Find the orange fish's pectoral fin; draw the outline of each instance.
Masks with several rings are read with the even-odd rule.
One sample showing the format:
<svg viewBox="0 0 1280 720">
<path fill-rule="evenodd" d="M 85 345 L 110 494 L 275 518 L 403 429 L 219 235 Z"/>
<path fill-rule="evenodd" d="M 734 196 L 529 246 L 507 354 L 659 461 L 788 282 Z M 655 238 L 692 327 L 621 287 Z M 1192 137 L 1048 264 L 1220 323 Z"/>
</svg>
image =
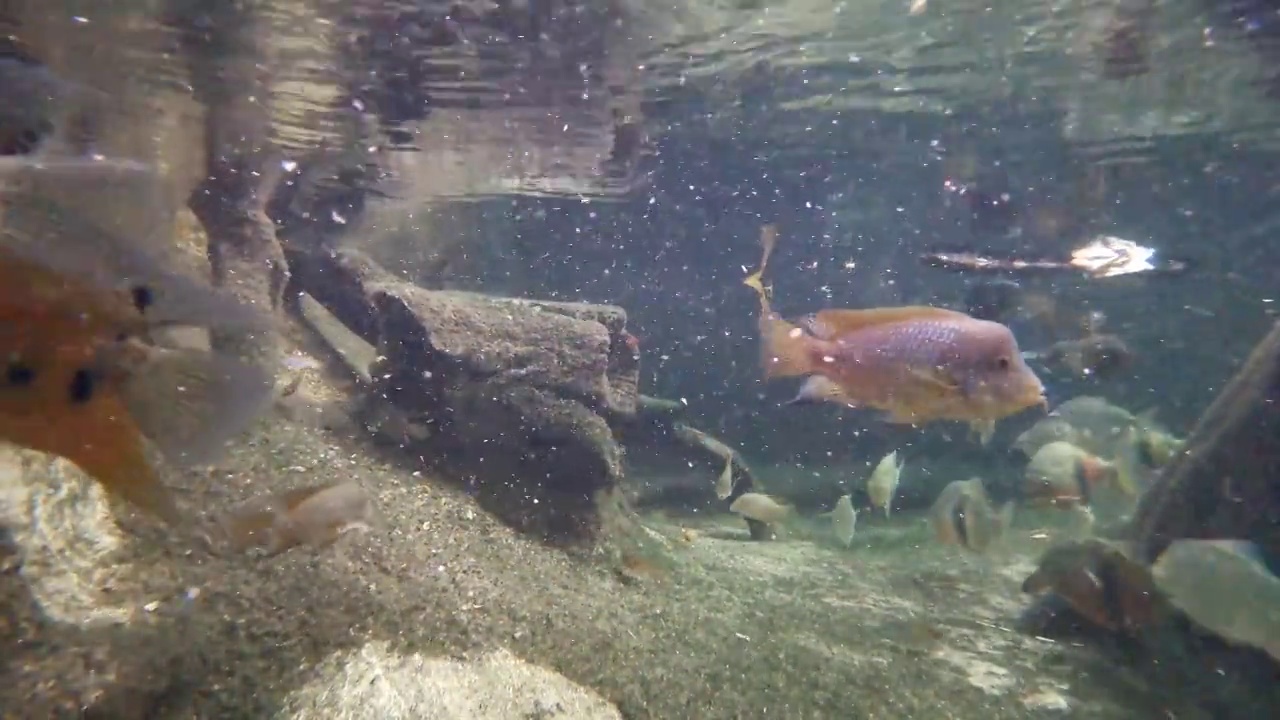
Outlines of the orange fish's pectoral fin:
<svg viewBox="0 0 1280 720">
<path fill-rule="evenodd" d="M 828 402 L 843 405 L 850 408 L 858 408 L 858 403 L 848 396 L 844 389 L 834 381 L 824 376 L 812 376 L 803 384 L 795 397 L 785 404 L 790 405 L 796 405 Z"/>
<path fill-rule="evenodd" d="M 275 397 L 275 379 L 272 373 L 236 358 L 206 351 L 146 348 L 135 351 L 139 357 L 130 361 L 129 371 L 120 386 L 122 402 L 137 429 L 172 463 L 181 466 L 205 464 L 218 457 L 228 440 L 242 432 L 260 415 Z"/>
<path fill-rule="evenodd" d="M 996 421 L 992 419 L 985 419 L 981 420 L 973 420 L 968 423 L 971 431 L 977 438 L 980 444 L 985 447 L 989 444 L 995 434 L 996 426 Z"/>
<path fill-rule="evenodd" d="M 836 337 L 867 328 L 887 324 L 930 319 L 945 320 L 971 319 L 970 317 L 957 311 L 929 306 L 904 306 L 898 307 L 867 309 L 825 309 L 814 313 L 809 321 L 815 335 L 819 337 Z"/>
<path fill-rule="evenodd" d="M 964 386 L 943 368 L 912 368 L 907 371 L 912 377 L 922 382 L 929 389 L 946 396 L 951 396 L 964 393 Z"/>
</svg>

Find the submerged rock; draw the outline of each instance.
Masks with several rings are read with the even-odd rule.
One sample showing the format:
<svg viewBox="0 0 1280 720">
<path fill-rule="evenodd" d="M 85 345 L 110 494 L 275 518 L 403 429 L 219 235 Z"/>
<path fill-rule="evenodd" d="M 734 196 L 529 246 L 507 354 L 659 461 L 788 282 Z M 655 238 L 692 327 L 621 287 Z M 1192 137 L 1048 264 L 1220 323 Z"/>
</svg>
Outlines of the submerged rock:
<svg viewBox="0 0 1280 720">
<path fill-rule="evenodd" d="M 461 718 L 476 720 L 505 720 L 509 718 L 573 718 L 577 720 L 614 720 L 622 717 L 618 710 L 597 694 L 548 669 L 530 664 L 502 649 L 472 660 L 424 657 L 420 654 L 397 654 L 384 642 L 372 642 L 355 651 L 335 653 L 316 669 L 315 678 L 287 696 L 276 720 L 413 720 Z"/>
<path fill-rule="evenodd" d="M 489 508 L 517 526 L 559 536 L 591 536 L 621 503 L 616 491 L 624 475 L 620 442 L 722 467 L 727 459 L 733 470 L 733 491 L 726 504 L 758 484 L 740 453 L 678 419 L 684 405 L 638 394 L 639 357 L 633 337 L 627 332 L 625 310 L 612 306 L 497 297 L 469 292 L 428 290 L 398 279 L 358 252 L 342 250 L 295 257 L 298 284 L 319 293 L 299 295 L 298 312 L 368 391 L 356 409 L 366 426 L 403 447 L 419 447 L 421 457 L 438 458 L 473 488 Z M 762 536 L 763 528 L 750 520 L 752 536 Z"/>
</svg>

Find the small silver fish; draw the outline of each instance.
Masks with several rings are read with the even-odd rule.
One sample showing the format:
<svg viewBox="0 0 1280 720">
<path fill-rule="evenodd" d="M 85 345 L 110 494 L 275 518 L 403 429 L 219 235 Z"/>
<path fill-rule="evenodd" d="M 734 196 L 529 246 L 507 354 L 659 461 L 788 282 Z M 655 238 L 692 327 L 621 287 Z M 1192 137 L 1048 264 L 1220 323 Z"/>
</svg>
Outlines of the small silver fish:
<svg viewBox="0 0 1280 720">
<path fill-rule="evenodd" d="M 866 484 L 866 489 L 873 507 L 883 508 L 886 518 L 890 516 L 892 502 L 899 484 L 901 471 L 905 465 L 905 461 L 899 463 L 896 449 L 882 458 L 874 469 Z"/>
<path fill-rule="evenodd" d="M 221 526 L 232 549 L 241 552 L 253 547 L 260 547 L 270 556 L 303 544 L 318 549 L 332 545 L 345 533 L 355 530 L 367 530 L 372 516 L 372 502 L 368 492 L 354 482 L 309 486 L 256 498 L 227 513 L 221 520 Z"/>
<path fill-rule="evenodd" d="M 731 457 L 726 457 L 725 467 L 717 480 L 715 488 L 717 497 L 722 500 L 726 499 L 732 494 L 733 488 L 733 466 Z"/>
<path fill-rule="evenodd" d="M 849 547 L 855 535 L 857 518 L 857 512 L 853 505 L 851 495 L 845 495 L 838 500 L 836 506 L 830 513 L 833 531 L 836 537 L 845 548 Z"/>
<path fill-rule="evenodd" d="M 776 524 L 787 520 L 793 512 L 793 508 L 783 504 L 768 496 L 760 493 L 744 493 L 735 500 L 730 506 L 730 511 L 750 519 L 769 524 Z"/>
</svg>

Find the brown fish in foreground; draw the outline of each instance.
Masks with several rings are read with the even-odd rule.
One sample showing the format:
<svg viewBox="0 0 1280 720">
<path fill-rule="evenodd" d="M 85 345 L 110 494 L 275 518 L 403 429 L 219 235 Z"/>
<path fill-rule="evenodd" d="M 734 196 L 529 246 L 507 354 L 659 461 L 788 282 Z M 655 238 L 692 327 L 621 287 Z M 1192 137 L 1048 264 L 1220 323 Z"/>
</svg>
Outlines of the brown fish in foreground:
<svg viewBox="0 0 1280 720">
<path fill-rule="evenodd" d="M 941 420 L 968 422 L 986 443 L 997 420 L 1034 406 L 1047 407 L 1043 384 L 1024 361 L 1011 330 L 1000 323 L 976 319 L 960 312 L 923 305 L 862 310 L 830 309 L 817 312 L 795 325 L 771 310 L 769 295 L 761 280 L 776 239 L 776 231 L 769 225 L 762 234 L 763 254 L 759 270 L 744 281 L 759 296 L 761 315 L 762 362 L 766 379 L 810 375 L 794 402 L 828 401 L 855 408 L 881 409 L 887 422 L 918 425 Z"/>
<path fill-rule="evenodd" d="M 0 355 L 5 359 L 0 375 L 0 439 L 68 460 L 99 483 L 106 491 L 173 525 L 180 525 L 182 516 L 148 452 L 153 448 L 172 463 L 186 466 L 212 463 L 228 440 L 243 431 L 269 403 L 274 381 L 269 372 L 224 353 L 160 348 L 150 342 L 157 331 L 178 327 L 235 329 L 255 332 L 270 327 L 270 318 L 218 290 L 189 279 L 140 247 L 137 241 L 100 231 L 48 200 L 2 190 L 0 227 Z"/>
<path fill-rule="evenodd" d="M 955 481 L 945 487 L 930 509 L 929 520 L 940 543 L 957 545 L 973 552 L 982 553 L 1002 537 L 1012 522 L 1014 503 L 1008 502 L 998 512 L 991 504 L 982 482 L 978 477 L 965 481 Z"/>
<path fill-rule="evenodd" d="M 239 553 L 258 546 L 271 556 L 300 545 L 307 545 L 317 549 L 329 546 L 345 533 L 354 530 L 368 529 L 372 514 L 372 504 L 368 493 L 354 482 L 303 487 L 250 500 L 221 519 L 221 525 L 231 548 Z"/>
<path fill-rule="evenodd" d="M 1170 610 L 1167 600 L 1156 584 L 1150 569 L 1130 559 L 1123 547 L 1094 538 L 1064 543 L 1050 548 L 1041 559 L 1037 570 L 1024 581 L 1021 591 L 1031 594 L 1055 593 L 1085 619 L 1101 628 L 1132 633 L 1160 622 Z"/>
</svg>

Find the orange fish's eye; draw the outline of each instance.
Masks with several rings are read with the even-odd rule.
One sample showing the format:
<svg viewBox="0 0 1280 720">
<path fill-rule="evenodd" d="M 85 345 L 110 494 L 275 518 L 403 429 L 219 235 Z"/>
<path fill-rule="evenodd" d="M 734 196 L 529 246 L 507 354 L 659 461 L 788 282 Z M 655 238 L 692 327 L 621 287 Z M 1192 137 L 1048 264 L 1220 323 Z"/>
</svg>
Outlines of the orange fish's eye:
<svg viewBox="0 0 1280 720">
<path fill-rule="evenodd" d="M 1001 371 L 1005 371 L 1009 370 L 1011 363 L 1010 359 L 1006 356 L 1002 356 L 997 359 L 995 365 L 997 369 Z"/>
</svg>

